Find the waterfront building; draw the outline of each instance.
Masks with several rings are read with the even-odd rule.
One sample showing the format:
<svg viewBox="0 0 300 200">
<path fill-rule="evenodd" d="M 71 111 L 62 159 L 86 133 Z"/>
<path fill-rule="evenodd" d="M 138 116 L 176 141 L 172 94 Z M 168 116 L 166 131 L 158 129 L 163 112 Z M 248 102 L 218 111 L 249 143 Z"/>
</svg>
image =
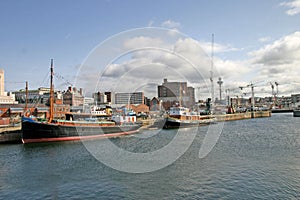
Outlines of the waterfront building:
<svg viewBox="0 0 300 200">
<path fill-rule="evenodd" d="M 94 105 L 95 99 L 92 97 L 84 97 L 84 105 Z"/>
<path fill-rule="evenodd" d="M 93 93 L 92 97 L 94 98 L 94 104 L 98 105 L 99 104 L 114 104 L 115 100 L 114 102 L 114 93 L 112 92 L 105 92 L 103 93 L 99 92 L 95 92 L 97 93 Z"/>
<path fill-rule="evenodd" d="M 125 112 L 125 109 L 126 111 L 127 109 L 126 113 L 128 111 L 132 111 L 138 115 L 143 114 L 144 114 L 148 115 L 149 113 L 149 106 L 148 106 L 144 104 L 135 105 L 133 104 L 127 104 L 125 105 L 118 110 L 122 110 L 122 112 Z"/>
<path fill-rule="evenodd" d="M 150 102 L 150 111 L 160 111 L 161 109 L 161 103 L 159 99 L 155 97 L 153 97 Z"/>
<path fill-rule="evenodd" d="M 28 90 L 27 102 L 30 104 L 46 104 L 49 102 L 50 94 L 50 88 L 41 87 L 35 90 Z M 21 90 L 13 92 L 13 93 L 15 96 L 16 101 L 21 104 L 25 104 L 26 100 L 26 90 L 22 89 Z M 62 93 L 59 91 L 55 91 L 54 95 L 56 104 L 57 103 L 60 104 L 62 103 Z"/>
<path fill-rule="evenodd" d="M 195 92 L 193 87 L 189 87 L 187 86 L 187 82 L 170 82 L 166 79 L 165 78 L 162 84 L 158 86 L 158 97 L 163 103 L 163 108 L 168 109 L 176 103 L 179 103 L 179 105 L 190 108 L 195 104 Z"/>
<path fill-rule="evenodd" d="M 94 93 L 93 96 L 94 100 L 94 104 L 98 105 L 99 104 L 106 104 L 108 103 L 107 99 L 107 95 L 105 93 L 97 92 L 98 93 Z"/>
<path fill-rule="evenodd" d="M 295 103 L 300 102 L 300 94 L 293 94 L 292 93 L 291 98 L 292 103 Z"/>
<path fill-rule="evenodd" d="M 104 95 L 106 95 L 106 98 L 107 102 L 105 103 L 114 104 L 115 102 L 114 93 L 112 92 L 104 92 Z"/>
<path fill-rule="evenodd" d="M 4 70 L 2 69 L 0 69 L 0 104 L 16 104 L 19 102 L 15 101 L 15 95 L 9 92 L 5 92 L 5 83 Z"/>
<path fill-rule="evenodd" d="M 116 93 L 115 96 L 115 104 L 120 104 L 124 105 L 129 104 L 145 104 L 144 97 L 144 93 L 142 92 L 133 92 L 131 93 Z"/>
<path fill-rule="evenodd" d="M 150 106 L 150 104 L 151 100 L 147 97 L 145 95 L 144 100 L 144 104 L 148 106 L 149 108 Z"/>
<path fill-rule="evenodd" d="M 0 95 L 0 104 L 18 104 L 18 101 L 15 100 L 15 98 L 14 94 L 13 94 L 10 92 L 4 92 L 4 95 Z"/>
<path fill-rule="evenodd" d="M 64 104 L 54 104 L 54 118 L 57 119 L 66 119 L 66 115 L 65 114 L 71 111 L 70 109 L 70 105 Z"/>
<path fill-rule="evenodd" d="M 76 87 L 72 88 L 73 87 L 69 87 L 67 91 L 63 92 L 63 104 L 66 104 L 72 106 L 81 106 L 84 104 L 84 100 L 83 91 L 81 87 L 78 91 Z"/>
</svg>

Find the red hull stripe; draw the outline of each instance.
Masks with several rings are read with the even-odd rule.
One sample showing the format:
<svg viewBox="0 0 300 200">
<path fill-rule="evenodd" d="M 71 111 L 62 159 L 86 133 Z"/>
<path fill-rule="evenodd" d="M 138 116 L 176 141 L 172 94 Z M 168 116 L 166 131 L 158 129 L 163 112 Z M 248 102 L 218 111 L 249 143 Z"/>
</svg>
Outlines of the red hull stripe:
<svg viewBox="0 0 300 200">
<path fill-rule="evenodd" d="M 24 139 L 23 137 L 22 141 L 23 143 L 27 143 L 44 142 L 49 142 L 64 141 L 68 141 L 83 140 L 87 140 L 103 138 L 120 137 L 120 136 L 129 135 L 138 132 L 138 130 L 133 130 L 135 131 L 122 132 L 118 133 L 104 134 L 99 135 L 83 136 L 77 136 L 67 137 L 49 138 L 44 138 L 28 139 Z"/>
</svg>

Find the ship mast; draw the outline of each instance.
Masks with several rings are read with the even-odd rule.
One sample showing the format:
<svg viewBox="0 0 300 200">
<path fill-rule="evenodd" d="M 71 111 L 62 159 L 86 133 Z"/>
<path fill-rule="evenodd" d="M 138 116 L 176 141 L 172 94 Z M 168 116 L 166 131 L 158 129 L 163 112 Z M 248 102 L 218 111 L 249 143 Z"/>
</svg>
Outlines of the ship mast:
<svg viewBox="0 0 300 200">
<path fill-rule="evenodd" d="M 53 78 L 54 73 L 53 70 L 53 59 L 51 59 L 50 75 L 50 103 L 49 114 L 49 118 L 48 122 L 51 123 L 54 117 L 53 118 L 54 114 L 54 93 Z"/>
<path fill-rule="evenodd" d="M 25 99 L 25 104 L 24 113 L 25 115 L 28 113 L 26 113 L 28 109 L 28 83 L 26 80 L 25 94 L 26 98 Z"/>
</svg>

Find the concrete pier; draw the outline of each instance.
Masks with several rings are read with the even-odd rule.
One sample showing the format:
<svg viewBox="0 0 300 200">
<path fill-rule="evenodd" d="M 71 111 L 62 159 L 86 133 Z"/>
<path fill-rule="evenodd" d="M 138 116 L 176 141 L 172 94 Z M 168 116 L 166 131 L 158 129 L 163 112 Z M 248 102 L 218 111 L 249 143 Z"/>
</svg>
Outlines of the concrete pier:
<svg viewBox="0 0 300 200">
<path fill-rule="evenodd" d="M 271 111 L 257 111 L 253 112 L 249 112 L 239 113 L 230 114 L 214 115 L 217 119 L 217 121 L 227 121 L 238 120 L 247 119 L 256 118 L 267 117 L 271 117 Z"/>
<path fill-rule="evenodd" d="M 21 125 L 19 126 L 12 126 L 0 127 L 0 143 L 21 143 Z"/>
</svg>

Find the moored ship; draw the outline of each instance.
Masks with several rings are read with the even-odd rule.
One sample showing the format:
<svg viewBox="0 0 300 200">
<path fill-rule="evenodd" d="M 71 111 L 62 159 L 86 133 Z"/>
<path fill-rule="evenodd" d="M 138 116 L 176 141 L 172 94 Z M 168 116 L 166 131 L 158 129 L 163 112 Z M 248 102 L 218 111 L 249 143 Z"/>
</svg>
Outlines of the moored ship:
<svg viewBox="0 0 300 200">
<path fill-rule="evenodd" d="M 54 120 L 51 123 L 47 122 L 40 122 L 28 117 L 22 117 L 22 143 L 42 142 L 63 141 L 77 140 L 92 139 L 107 137 L 116 137 L 136 133 L 141 126 L 137 124 L 126 124 L 116 125 L 115 122 L 109 121 L 96 121 L 98 122 L 81 121 Z"/>
<path fill-rule="evenodd" d="M 46 121 L 42 121 L 35 118 L 23 116 L 22 119 L 22 143 L 41 142 L 64 141 L 76 140 L 93 139 L 107 137 L 116 137 L 124 135 L 132 134 L 138 132 L 140 125 L 134 122 L 118 123 L 109 120 L 97 119 L 92 121 L 88 120 L 63 120 L 53 119 L 54 113 L 53 74 L 53 60 L 51 60 L 51 64 L 50 93 L 50 98 L 49 119 Z"/>
<path fill-rule="evenodd" d="M 209 115 L 200 115 L 196 113 L 192 112 L 189 111 L 189 109 L 182 107 L 171 107 L 169 111 L 169 115 L 166 118 L 165 123 L 163 128 L 168 129 L 175 128 L 179 128 L 188 127 L 205 125 L 209 124 L 217 122 L 215 121 L 217 120 L 213 117 Z"/>
</svg>

